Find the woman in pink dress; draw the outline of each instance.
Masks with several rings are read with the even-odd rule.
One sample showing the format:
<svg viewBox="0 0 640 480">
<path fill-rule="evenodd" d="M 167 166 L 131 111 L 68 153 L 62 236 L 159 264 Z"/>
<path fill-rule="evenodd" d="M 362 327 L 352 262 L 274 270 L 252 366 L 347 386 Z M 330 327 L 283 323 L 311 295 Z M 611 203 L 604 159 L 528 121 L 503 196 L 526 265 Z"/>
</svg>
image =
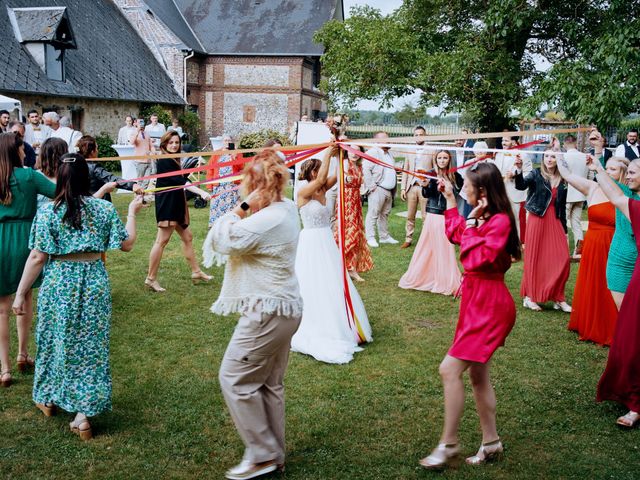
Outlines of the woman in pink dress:
<svg viewBox="0 0 640 480">
<path fill-rule="evenodd" d="M 609 400 L 616 401 L 630 410 L 616 420 L 616 424 L 630 429 L 640 422 L 640 259 L 640 255 L 635 264 L 633 273 L 620 308 L 613 339 L 609 352 L 606 368 L 598 384 L 597 401 Z M 589 157 L 588 164 L 589 168 L 597 172 L 597 180 L 602 190 L 616 208 L 622 212 L 631 223 L 637 247 L 640 251 L 640 201 L 628 198 L 605 172 L 600 162 Z M 628 187 L 636 191 L 640 186 L 640 160 L 636 159 L 629 164 L 626 177 Z"/>
<path fill-rule="evenodd" d="M 454 295 L 460 287 L 461 275 L 458 265 L 454 245 L 448 241 L 445 231 L 445 225 L 444 212 L 446 208 L 446 201 L 443 195 L 438 189 L 437 180 L 431 179 L 426 187 L 422 187 L 422 195 L 427 198 L 426 216 L 423 225 L 418 243 L 415 249 L 407 271 L 401 278 L 399 282 L 399 287 L 405 289 L 412 289 L 447 295 Z M 440 178 L 445 178 L 452 184 L 456 197 L 462 186 L 463 179 L 457 172 L 450 172 L 452 157 L 448 151 L 443 150 L 436 153 L 435 160 L 436 166 L 435 170 L 429 173 L 435 174 Z"/>
<path fill-rule="evenodd" d="M 441 364 L 440 371 L 444 387 L 445 421 L 439 444 L 428 457 L 421 460 L 419 464 L 428 469 L 442 469 L 459 454 L 458 428 L 465 401 L 463 374 L 468 369 L 482 431 L 482 443 L 477 454 L 466 459 L 467 464 L 479 465 L 496 458 L 504 451 L 496 428 L 496 400 L 489 374 L 490 360 L 496 349 L 503 345 L 515 322 L 516 311 L 514 301 L 504 281 L 504 274 L 510 267 L 512 258 L 519 259 L 521 254 L 516 222 L 500 171 L 493 163 L 478 163 L 469 168 L 464 181 L 463 190 L 473 208 L 466 220 L 458 213 L 452 185 L 446 179 L 440 182 L 448 207 L 445 213 L 446 233 L 451 241 L 460 245 L 460 259 L 465 271 L 461 289 L 461 306 L 453 344 Z"/>
</svg>

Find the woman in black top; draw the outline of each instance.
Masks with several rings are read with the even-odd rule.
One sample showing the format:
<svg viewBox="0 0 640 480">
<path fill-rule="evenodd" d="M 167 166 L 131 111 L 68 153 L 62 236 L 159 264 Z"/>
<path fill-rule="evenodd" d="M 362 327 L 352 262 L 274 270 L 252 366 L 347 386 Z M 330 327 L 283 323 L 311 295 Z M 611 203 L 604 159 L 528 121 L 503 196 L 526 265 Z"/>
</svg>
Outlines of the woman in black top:
<svg viewBox="0 0 640 480">
<path fill-rule="evenodd" d="M 407 271 L 401 278 L 398 284 L 400 288 L 420 290 L 447 295 L 453 295 L 460 289 L 461 275 L 453 244 L 449 242 L 445 232 L 445 222 L 444 215 L 447 205 L 446 199 L 438 188 L 438 180 L 432 179 L 422 190 L 422 195 L 428 199 L 426 214 L 420 236 Z M 452 183 L 455 194 L 459 192 L 463 182 L 462 176 L 451 171 L 452 157 L 450 151 L 443 150 L 436 152 L 434 164 L 436 168 L 429 173 L 440 178 L 445 178 Z"/>
<path fill-rule="evenodd" d="M 148 274 L 144 284 L 154 292 L 162 292 L 166 290 L 161 287 L 156 278 L 163 252 L 175 229 L 182 241 L 184 254 L 192 270 L 191 278 L 194 284 L 200 281 L 209 281 L 212 277 L 202 272 L 196 259 L 192 244 L 193 236 L 189 228 L 189 215 L 184 188 L 166 192 L 159 190 L 155 195 L 155 207 L 158 230 L 155 242 L 150 253 Z M 160 142 L 160 149 L 162 153 L 174 154 L 181 152 L 181 137 L 176 131 L 170 131 L 163 135 Z M 161 174 L 181 170 L 180 158 L 161 158 L 156 160 L 156 173 Z M 184 186 L 188 183 L 187 179 L 179 174 L 157 178 L 156 183 L 156 188 Z M 187 186 L 188 190 L 200 196 L 206 201 L 211 197 L 208 193 L 194 186 Z"/>
<path fill-rule="evenodd" d="M 98 162 L 91 160 L 98 158 L 98 149 L 96 139 L 88 134 L 80 138 L 77 143 L 78 152 L 86 159 L 89 170 L 89 192 L 96 197 L 95 193 L 101 191 L 102 187 L 107 184 L 117 184 L 111 186 L 131 191 L 138 194 L 142 194 L 144 192 L 143 188 L 136 183 L 127 181 L 114 175 L 108 171 Z M 111 202 L 110 193 L 106 193 L 103 197 L 99 197 Z"/>
</svg>

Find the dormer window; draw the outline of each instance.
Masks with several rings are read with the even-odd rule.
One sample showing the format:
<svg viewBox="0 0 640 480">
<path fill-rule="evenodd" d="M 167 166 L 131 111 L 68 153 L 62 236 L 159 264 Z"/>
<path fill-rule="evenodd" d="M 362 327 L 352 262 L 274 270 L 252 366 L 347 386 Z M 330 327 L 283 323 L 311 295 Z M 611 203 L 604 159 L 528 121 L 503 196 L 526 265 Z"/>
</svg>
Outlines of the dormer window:
<svg viewBox="0 0 640 480">
<path fill-rule="evenodd" d="M 77 49 L 75 40 L 68 17 L 66 7 L 34 7 L 30 8 L 9 8 L 9 16 L 17 39 L 27 50 L 49 79 L 59 81 L 65 81 L 64 56 L 66 49 Z"/>
</svg>

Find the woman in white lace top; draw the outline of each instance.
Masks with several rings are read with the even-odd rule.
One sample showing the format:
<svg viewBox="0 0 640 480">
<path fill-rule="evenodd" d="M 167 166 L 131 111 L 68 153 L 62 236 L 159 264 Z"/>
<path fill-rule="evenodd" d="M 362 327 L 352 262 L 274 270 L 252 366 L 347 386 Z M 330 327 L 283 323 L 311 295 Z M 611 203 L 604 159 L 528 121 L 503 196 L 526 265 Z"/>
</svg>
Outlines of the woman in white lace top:
<svg viewBox="0 0 640 480">
<path fill-rule="evenodd" d="M 291 338 L 299 326 L 302 310 L 302 302 L 294 269 L 294 264 L 300 226 L 295 205 L 283 195 L 289 176 L 288 170 L 273 150 L 263 150 L 246 167 L 242 188 L 246 197 L 244 201 L 214 223 L 205 241 L 204 250 L 205 263 L 212 262 L 215 252 L 229 256 L 220 295 L 212 307 L 212 312 L 225 315 L 238 311 L 241 315 L 221 364 L 219 378 L 224 397 L 238 431 L 245 445 L 245 453 L 241 462 L 226 473 L 227 478 L 251 478 L 283 468 L 285 456 L 284 429 L 284 389 L 283 380 L 287 365 Z"/>
</svg>

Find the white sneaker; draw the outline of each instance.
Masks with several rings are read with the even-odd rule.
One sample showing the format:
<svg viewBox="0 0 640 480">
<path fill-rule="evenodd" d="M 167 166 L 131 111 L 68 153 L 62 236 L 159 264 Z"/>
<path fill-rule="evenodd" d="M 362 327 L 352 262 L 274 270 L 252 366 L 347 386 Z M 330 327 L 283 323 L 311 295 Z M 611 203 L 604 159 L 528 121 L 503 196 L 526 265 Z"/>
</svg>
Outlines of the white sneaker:
<svg viewBox="0 0 640 480">
<path fill-rule="evenodd" d="M 257 464 L 252 463 L 244 459 L 241 463 L 230 469 L 225 473 L 225 477 L 230 480 L 242 480 L 254 478 L 270 473 L 276 470 L 279 467 L 275 461 L 270 461 Z"/>
<path fill-rule="evenodd" d="M 537 303 L 532 301 L 529 297 L 524 297 L 523 302 L 523 306 L 534 311 L 541 311 L 542 309 Z"/>
<path fill-rule="evenodd" d="M 570 313 L 572 312 L 572 308 L 570 305 L 563 301 L 564 302 L 554 302 L 553 307 L 556 310 L 561 310 L 566 313 Z"/>
<path fill-rule="evenodd" d="M 379 245 L 375 238 L 369 238 L 368 240 L 367 238 L 367 243 L 370 247 L 375 248 L 379 247 Z"/>
<path fill-rule="evenodd" d="M 398 244 L 399 242 L 390 236 L 386 238 L 381 238 L 379 241 L 379 243 L 390 244 Z"/>
</svg>

